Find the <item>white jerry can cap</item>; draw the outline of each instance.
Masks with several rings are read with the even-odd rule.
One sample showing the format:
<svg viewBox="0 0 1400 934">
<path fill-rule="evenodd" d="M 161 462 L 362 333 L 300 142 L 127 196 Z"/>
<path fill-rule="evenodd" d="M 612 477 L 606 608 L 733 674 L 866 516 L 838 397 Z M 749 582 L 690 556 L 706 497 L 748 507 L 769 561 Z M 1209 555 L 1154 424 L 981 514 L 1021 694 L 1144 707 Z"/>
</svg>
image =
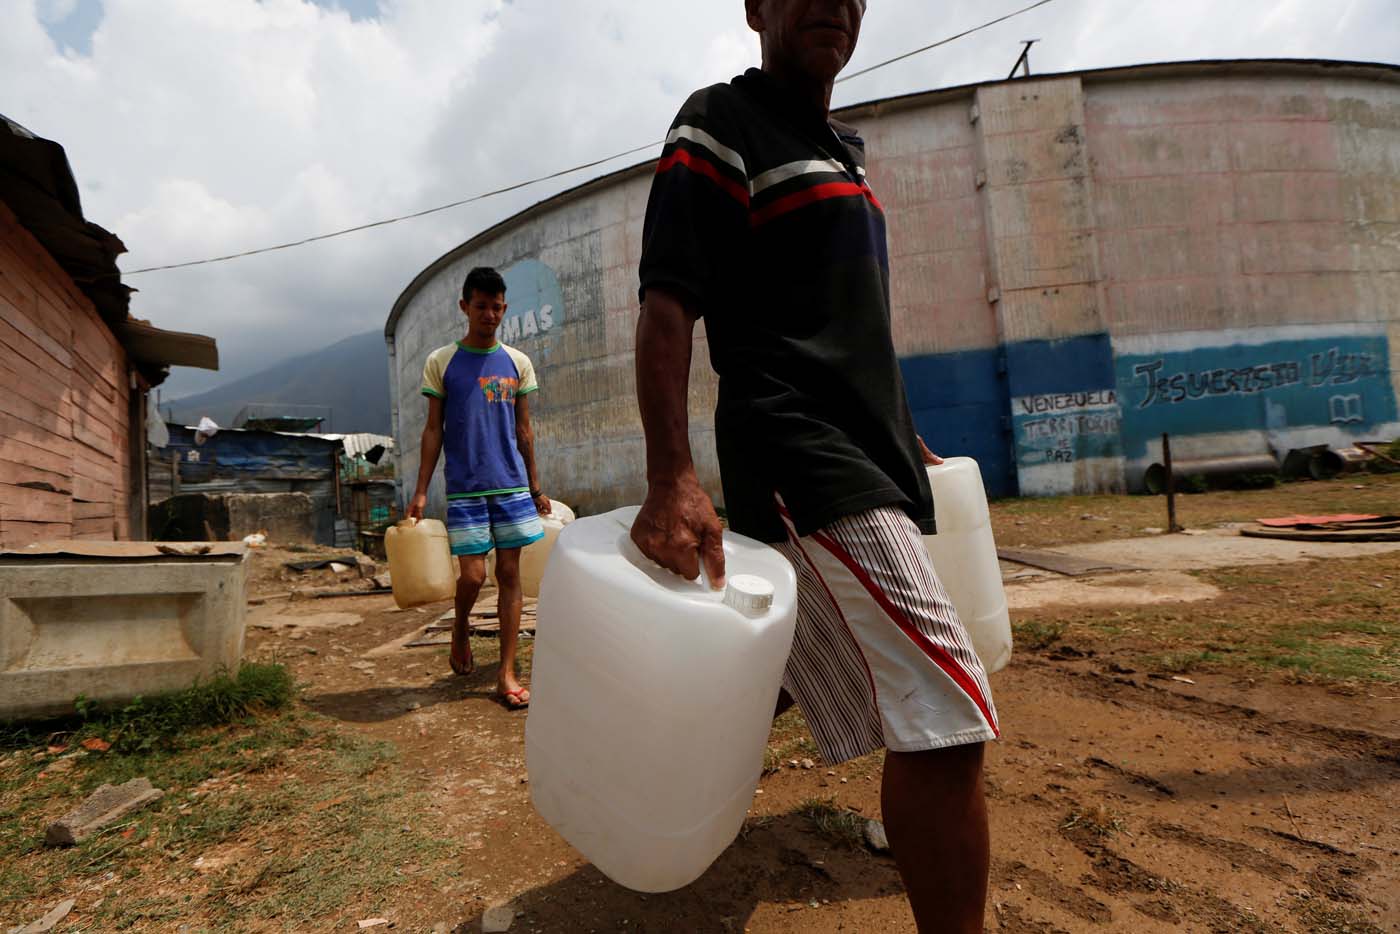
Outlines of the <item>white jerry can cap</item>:
<svg viewBox="0 0 1400 934">
<path fill-rule="evenodd" d="M 725 604 L 747 615 L 759 615 L 771 608 L 774 600 L 775 590 L 773 585 L 767 580 L 758 576 L 741 574 L 733 576 L 728 579 L 723 599 Z"/>
</svg>

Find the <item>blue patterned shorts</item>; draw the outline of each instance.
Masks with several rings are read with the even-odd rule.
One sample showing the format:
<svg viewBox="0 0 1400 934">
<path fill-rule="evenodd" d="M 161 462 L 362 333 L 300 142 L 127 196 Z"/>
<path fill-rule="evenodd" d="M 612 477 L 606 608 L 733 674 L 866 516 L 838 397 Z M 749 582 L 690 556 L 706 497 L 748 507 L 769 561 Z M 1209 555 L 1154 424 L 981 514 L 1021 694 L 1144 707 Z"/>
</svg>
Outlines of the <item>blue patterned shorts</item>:
<svg viewBox="0 0 1400 934">
<path fill-rule="evenodd" d="M 544 531 L 538 511 L 528 492 L 465 497 L 449 500 L 447 522 L 451 551 L 454 556 L 488 554 L 493 548 L 506 549 L 522 548 L 544 537 Z"/>
</svg>

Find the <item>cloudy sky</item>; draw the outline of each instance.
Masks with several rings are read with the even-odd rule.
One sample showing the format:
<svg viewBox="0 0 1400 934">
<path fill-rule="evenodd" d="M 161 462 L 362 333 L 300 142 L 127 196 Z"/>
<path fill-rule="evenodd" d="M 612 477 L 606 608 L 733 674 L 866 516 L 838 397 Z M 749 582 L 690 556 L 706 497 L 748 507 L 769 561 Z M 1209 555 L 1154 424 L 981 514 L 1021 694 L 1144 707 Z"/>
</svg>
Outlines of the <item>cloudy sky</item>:
<svg viewBox="0 0 1400 934">
<path fill-rule="evenodd" d="M 128 0 L 0 0 L 0 113 L 67 147 L 88 217 L 118 233 L 128 246 L 124 270 L 236 252 L 433 206 L 658 139 L 690 89 L 730 77 L 757 59 L 757 41 L 746 29 L 738 0 Z M 442 214 L 267 256 L 134 277 L 133 313 L 165 327 L 209 333 L 219 340 L 224 367 L 219 374 L 179 368 L 166 387 L 167 398 L 209 388 L 300 352 L 381 326 L 395 297 L 422 266 L 482 228 L 589 175 L 582 174 Z M 1057 0 L 1046 7 L 960 42 L 848 82 L 838 89 L 837 104 L 1007 76 L 1023 38 L 1041 38 L 1031 63 L 1039 72 L 1172 60 L 1231 57 L 1304 57 L 1400 61 L 1400 2 L 1393 0 Z M 1030 0 L 872 0 L 854 70 L 1024 6 Z M 594 175 L 639 159 L 635 156 L 592 171 Z"/>
</svg>

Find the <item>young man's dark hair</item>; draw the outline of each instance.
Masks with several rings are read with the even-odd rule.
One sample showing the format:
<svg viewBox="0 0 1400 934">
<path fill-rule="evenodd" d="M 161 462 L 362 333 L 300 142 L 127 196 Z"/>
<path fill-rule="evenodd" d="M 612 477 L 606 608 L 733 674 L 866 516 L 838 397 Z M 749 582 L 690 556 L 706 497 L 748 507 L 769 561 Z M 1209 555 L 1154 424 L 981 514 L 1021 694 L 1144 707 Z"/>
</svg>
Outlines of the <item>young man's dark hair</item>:
<svg viewBox="0 0 1400 934">
<path fill-rule="evenodd" d="M 478 291 L 487 296 L 505 295 L 506 291 L 505 281 L 498 271 L 490 267 L 476 267 L 469 272 L 464 282 L 462 293 L 463 300 L 470 301 L 472 290 Z"/>
</svg>

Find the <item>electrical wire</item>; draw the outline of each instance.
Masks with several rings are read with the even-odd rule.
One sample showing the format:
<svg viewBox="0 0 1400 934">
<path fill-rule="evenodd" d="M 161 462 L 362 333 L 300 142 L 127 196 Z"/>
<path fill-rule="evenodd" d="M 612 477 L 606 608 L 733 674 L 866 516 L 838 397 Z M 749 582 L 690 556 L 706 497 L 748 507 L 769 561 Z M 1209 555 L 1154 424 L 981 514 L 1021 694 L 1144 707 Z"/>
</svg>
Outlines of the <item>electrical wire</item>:
<svg viewBox="0 0 1400 934">
<path fill-rule="evenodd" d="M 212 264 L 289 249 L 362 231 L 419 218 L 494 197 L 582 171 L 662 145 L 662 141 L 654 141 L 611 155 L 438 206 L 280 244 L 197 260 L 141 268 L 121 273 L 127 276 Z M 1038 0 L 1032 4 L 971 28 L 841 77 L 834 83 L 841 84 L 912 57 L 949 44 L 1049 4 L 1055 0 Z"/>
<path fill-rule="evenodd" d="M 834 83 L 839 84 L 864 75 L 911 57 L 951 43 L 1034 10 L 1055 1 L 1053 0 L 1037 0 L 1039 1 L 995 19 L 917 49 L 904 53 L 861 70 L 841 77 Z"/>
</svg>

